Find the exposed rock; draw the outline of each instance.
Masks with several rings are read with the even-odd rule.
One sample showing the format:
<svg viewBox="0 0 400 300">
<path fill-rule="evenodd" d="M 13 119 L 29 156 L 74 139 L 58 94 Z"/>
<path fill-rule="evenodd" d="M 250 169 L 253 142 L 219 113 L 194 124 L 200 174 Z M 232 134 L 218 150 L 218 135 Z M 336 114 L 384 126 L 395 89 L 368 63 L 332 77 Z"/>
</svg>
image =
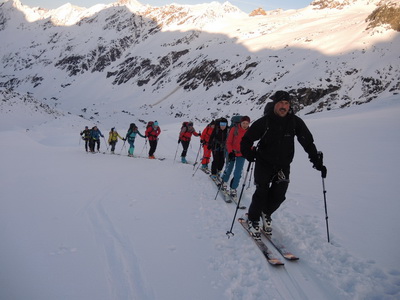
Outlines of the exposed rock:
<svg viewBox="0 0 400 300">
<path fill-rule="evenodd" d="M 266 11 L 260 7 L 261 8 L 258 8 L 252 11 L 249 15 L 250 16 L 266 15 L 267 15 Z"/>
<path fill-rule="evenodd" d="M 377 8 L 371 13 L 366 20 L 369 24 L 368 29 L 377 27 L 385 24 L 389 25 L 392 30 L 400 31 L 400 3 L 389 2 L 382 5 Z"/>
</svg>

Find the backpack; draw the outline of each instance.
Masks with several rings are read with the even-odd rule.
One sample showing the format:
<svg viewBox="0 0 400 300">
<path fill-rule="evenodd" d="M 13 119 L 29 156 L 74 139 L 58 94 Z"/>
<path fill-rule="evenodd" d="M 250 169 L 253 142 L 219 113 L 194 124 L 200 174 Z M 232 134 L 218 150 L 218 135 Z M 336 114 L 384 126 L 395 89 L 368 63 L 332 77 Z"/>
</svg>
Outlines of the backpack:
<svg viewBox="0 0 400 300">
<path fill-rule="evenodd" d="M 241 120 L 243 116 L 241 115 L 234 115 L 236 116 L 232 116 L 230 122 L 231 120 L 231 123 L 228 129 L 228 133 L 233 129 L 235 130 L 234 134 L 235 136 L 238 135 L 238 127 L 241 122 Z"/>
<path fill-rule="evenodd" d="M 265 107 L 264 110 L 263 116 L 264 114 L 264 116 L 269 113 L 271 112 L 269 111 L 273 111 L 274 107 L 274 102 L 268 102 Z"/>
<path fill-rule="evenodd" d="M 181 132 L 184 128 L 186 133 L 188 130 L 188 126 L 189 122 L 185 121 L 184 123 L 183 121 L 181 128 Z"/>
</svg>

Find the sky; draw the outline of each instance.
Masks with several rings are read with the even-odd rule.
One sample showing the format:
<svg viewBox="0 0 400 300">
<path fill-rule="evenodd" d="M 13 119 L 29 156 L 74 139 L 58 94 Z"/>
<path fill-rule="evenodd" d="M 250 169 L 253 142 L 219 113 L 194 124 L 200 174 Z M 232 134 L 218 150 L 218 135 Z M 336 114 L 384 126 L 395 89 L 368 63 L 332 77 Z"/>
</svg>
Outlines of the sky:
<svg viewBox="0 0 400 300">
<path fill-rule="evenodd" d="M 261 7 L 266 10 L 273 10 L 279 8 L 286 9 L 284 10 L 293 9 L 297 9 L 307 7 L 313 0 L 275 0 L 265 1 L 251 0 L 247 1 L 237 0 L 231 0 L 230 3 L 238 7 L 243 11 L 249 13 L 256 8 Z M 22 4 L 34 7 L 39 6 L 44 8 L 53 9 L 61 6 L 66 3 L 70 3 L 79 6 L 87 8 L 99 3 L 106 4 L 117 2 L 119 0 L 106 1 L 108 0 L 86 0 L 82 1 L 74 0 L 21 0 Z M 162 6 L 171 3 L 186 4 L 191 5 L 211 2 L 213 1 L 201 0 L 182 0 L 178 1 L 144 0 L 139 2 L 143 4 L 147 4 L 153 6 Z M 224 1 L 218 1 L 222 3 L 226 1 Z"/>
</svg>

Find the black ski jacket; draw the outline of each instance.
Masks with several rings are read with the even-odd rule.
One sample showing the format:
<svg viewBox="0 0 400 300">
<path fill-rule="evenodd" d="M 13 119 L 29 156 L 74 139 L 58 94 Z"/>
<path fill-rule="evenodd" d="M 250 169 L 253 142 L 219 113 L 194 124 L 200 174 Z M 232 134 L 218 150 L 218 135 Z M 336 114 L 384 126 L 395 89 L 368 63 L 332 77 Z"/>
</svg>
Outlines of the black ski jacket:
<svg viewBox="0 0 400 300">
<path fill-rule="evenodd" d="M 273 111 L 255 121 L 247 131 L 241 141 L 241 151 L 244 157 L 250 160 L 253 159 L 255 154 L 256 161 L 280 168 L 288 167 L 292 161 L 294 156 L 294 137 L 297 136 L 297 139 L 307 153 L 311 162 L 315 164 L 318 160 L 317 150 L 311 133 L 302 119 L 291 113 L 289 113 L 283 118 L 276 115 Z M 259 140 L 256 154 L 253 151 L 253 143 Z"/>
</svg>

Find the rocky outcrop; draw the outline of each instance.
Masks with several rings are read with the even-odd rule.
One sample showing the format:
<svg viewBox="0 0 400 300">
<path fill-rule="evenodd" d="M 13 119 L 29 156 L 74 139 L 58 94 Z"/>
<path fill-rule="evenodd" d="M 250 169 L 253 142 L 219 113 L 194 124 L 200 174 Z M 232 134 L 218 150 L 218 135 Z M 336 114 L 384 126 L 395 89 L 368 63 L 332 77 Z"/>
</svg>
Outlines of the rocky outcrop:
<svg viewBox="0 0 400 300">
<path fill-rule="evenodd" d="M 400 2 L 393 2 L 384 2 L 371 13 L 366 20 L 369 24 L 368 29 L 369 29 L 384 25 L 388 25 L 392 30 L 400 31 Z"/>
</svg>

